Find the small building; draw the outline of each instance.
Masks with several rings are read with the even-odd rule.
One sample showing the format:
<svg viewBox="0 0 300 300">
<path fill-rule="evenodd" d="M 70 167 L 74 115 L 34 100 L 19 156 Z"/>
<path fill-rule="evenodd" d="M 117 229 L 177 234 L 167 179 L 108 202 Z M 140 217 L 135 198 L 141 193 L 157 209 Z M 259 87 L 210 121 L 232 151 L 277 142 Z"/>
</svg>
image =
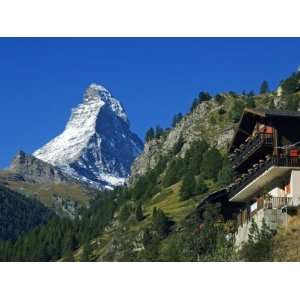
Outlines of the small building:
<svg viewBox="0 0 300 300">
<path fill-rule="evenodd" d="M 272 229 L 276 229 L 280 224 L 287 222 L 289 209 L 300 206 L 300 113 L 296 112 L 264 110 L 258 109 L 245 109 L 242 115 L 237 128 L 235 134 L 229 147 L 229 156 L 236 174 L 233 183 L 222 192 L 218 200 L 211 196 L 207 200 L 214 199 L 214 201 L 220 201 L 223 209 L 227 208 L 227 215 L 235 219 L 237 224 L 236 243 L 239 246 L 248 239 L 249 228 L 253 219 L 260 227 L 264 218 L 267 225 Z"/>
</svg>

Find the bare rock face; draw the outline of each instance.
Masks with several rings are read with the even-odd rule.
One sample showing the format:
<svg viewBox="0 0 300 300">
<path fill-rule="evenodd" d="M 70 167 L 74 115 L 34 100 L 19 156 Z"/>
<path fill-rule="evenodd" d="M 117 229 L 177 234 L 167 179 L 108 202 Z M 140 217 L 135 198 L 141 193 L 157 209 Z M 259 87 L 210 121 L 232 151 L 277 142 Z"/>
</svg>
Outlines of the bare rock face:
<svg viewBox="0 0 300 300">
<path fill-rule="evenodd" d="M 161 156 L 171 153 L 181 137 L 184 142 L 180 152 L 177 155 L 184 157 L 186 152 L 194 141 L 205 139 L 211 146 L 215 146 L 219 149 L 224 149 L 232 138 L 234 131 L 233 124 L 229 121 L 226 123 L 215 123 L 211 121 L 211 116 L 224 106 L 213 100 L 210 101 L 200 103 L 194 110 L 194 111 L 188 114 L 173 128 L 167 133 L 167 135 L 157 139 L 152 140 L 145 144 L 144 151 L 134 162 L 132 166 L 130 182 L 134 182 L 138 177 L 145 174 L 149 169 L 153 169 L 157 164 Z"/>
<path fill-rule="evenodd" d="M 72 179 L 60 170 L 45 162 L 41 160 L 22 151 L 19 151 L 14 158 L 10 167 L 10 171 L 21 176 L 24 180 L 39 183 L 47 183 L 52 182 L 59 183 L 68 182 L 72 182 Z"/>
</svg>

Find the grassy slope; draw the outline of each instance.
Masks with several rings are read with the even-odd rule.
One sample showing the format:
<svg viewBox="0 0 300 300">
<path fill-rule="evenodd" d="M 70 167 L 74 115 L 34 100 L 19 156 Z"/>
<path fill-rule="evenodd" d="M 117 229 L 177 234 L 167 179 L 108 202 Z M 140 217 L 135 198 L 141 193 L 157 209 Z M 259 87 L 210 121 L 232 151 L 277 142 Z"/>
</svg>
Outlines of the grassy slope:
<svg viewBox="0 0 300 300">
<path fill-rule="evenodd" d="M 104 233 L 96 239 L 92 241 L 92 244 L 94 249 L 93 254 L 94 260 L 101 260 L 111 245 L 112 239 L 124 234 L 129 237 L 134 236 L 143 229 L 150 223 L 153 209 L 155 207 L 161 208 L 168 216 L 178 224 L 180 224 L 188 214 L 192 212 L 198 202 L 192 199 L 185 201 L 180 201 L 179 191 L 181 183 L 178 183 L 168 188 L 164 189 L 150 200 L 146 201 L 143 208 L 145 217 L 143 221 L 139 222 L 132 220 L 125 224 L 120 224 L 117 220 L 117 215 L 114 223 L 107 227 Z M 79 262 L 82 251 L 82 247 L 74 253 L 75 260 Z"/>
<path fill-rule="evenodd" d="M 47 206 L 52 207 L 53 203 L 53 199 L 57 196 L 74 201 L 81 205 L 86 205 L 89 203 L 90 199 L 94 197 L 95 193 L 91 190 L 89 190 L 77 184 L 57 183 L 41 184 L 22 181 L 18 181 L 6 180 L 7 172 L 1 172 L 0 177 L 0 183 L 4 185 L 8 188 L 29 197 L 33 197 L 37 199 Z"/>
<path fill-rule="evenodd" d="M 287 226 L 282 226 L 278 231 L 274 238 L 274 246 L 273 259 L 276 261 L 286 261 L 284 262 L 293 261 L 300 261 L 300 216 L 298 211 L 298 214 L 290 219 Z"/>
</svg>

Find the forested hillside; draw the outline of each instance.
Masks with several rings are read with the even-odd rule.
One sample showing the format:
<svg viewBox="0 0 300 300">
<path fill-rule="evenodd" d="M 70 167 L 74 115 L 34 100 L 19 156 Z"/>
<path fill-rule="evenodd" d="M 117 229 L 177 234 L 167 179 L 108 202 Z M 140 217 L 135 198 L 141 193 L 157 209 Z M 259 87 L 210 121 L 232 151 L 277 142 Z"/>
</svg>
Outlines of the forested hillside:
<svg viewBox="0 0 300 300">
<path fill-rule="evenodd" d="M 244 107 L 276 109 L 298 110 L 299 106 L 300 76 L 298 72 L 281 83 L 281 88 L 275 92 L 270 91 L 267 82 L 262 82 L 258 96 L 253 92 L 230 92 L 212 96 L 206 92 L 201 92 L 193 102 L 190 112 L 185 115 L 177 114 L 172 123 L 172 128 L 164 129 L 158 127 L 149 129 L 146 136 L 147 143 L 144 152 L 134 163 L 132 176 L 127 186 L 110 191 L 101 192 L 92 203 L 90 209 L 82 209 L 79 217 L 73 220 L 57 218 L 13 242 L 0 244 L 0 260 L 19 261 L 54 261 L 59 260 L 74 261 L 225 261 L 248 260 L 273 260 L 272 249 L 273 233 L 264 228 L 260 231 L 254 227 L 252 233 L 252 238 L 242 251 L 236 252 L 231 234 L 235 229 L 236 224 L 231 220 L 225 222 L 218 206 L 207 205 L 200 213 L 196 208 L 208 194 L 230 184 L 234 176 L 227 154 L 227 144 L 230 140 Z"/>
<path fill-rule="evenodd" d="M 2 186 L 0 186 L 0 240 L 15 240 L 19 236 L 27 232 L 40 225 L 44 224 L 54 215 L 51 211 L 35 200 L 25 197 Z"/>
</svg>

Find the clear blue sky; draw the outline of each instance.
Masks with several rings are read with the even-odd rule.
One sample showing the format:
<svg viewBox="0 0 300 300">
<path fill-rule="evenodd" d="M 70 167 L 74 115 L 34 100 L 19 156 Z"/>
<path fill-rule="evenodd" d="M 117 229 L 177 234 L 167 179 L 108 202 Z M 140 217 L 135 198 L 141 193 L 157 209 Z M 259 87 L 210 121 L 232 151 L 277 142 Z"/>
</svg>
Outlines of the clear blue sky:
<svg viewBox="0 0 300 300">
<path fill-rule="evenodd" d="M 110 90 L 123 104 L 129 116 L 132 128 L 142 139 L 147 128 L 158 124 L 163 127 L 168 127 L 173 115 L 178 112 L 187 112 L 194 97 L 203 89 L 213 94 L 223 91 L 257 90 L 262 80 L 267 79 L 273 89 L 279 81 L 295 71 L 300 63 L 300 39 L 231 39 L 217 38 L 209 39 L 201 38 L 195 39 L 183 38 L 171 39 L 167 38 L 143 39 L 128 38 L 66 39 L 0 39 L 0 167 L 7 166 L 17 150 L 21 149 L 30 153 L 44 144 L 62 131 L 70 115 L 71 108 L 80 103 L 85 89 L 92 82 L 100 83 Z"/>
</svg>

